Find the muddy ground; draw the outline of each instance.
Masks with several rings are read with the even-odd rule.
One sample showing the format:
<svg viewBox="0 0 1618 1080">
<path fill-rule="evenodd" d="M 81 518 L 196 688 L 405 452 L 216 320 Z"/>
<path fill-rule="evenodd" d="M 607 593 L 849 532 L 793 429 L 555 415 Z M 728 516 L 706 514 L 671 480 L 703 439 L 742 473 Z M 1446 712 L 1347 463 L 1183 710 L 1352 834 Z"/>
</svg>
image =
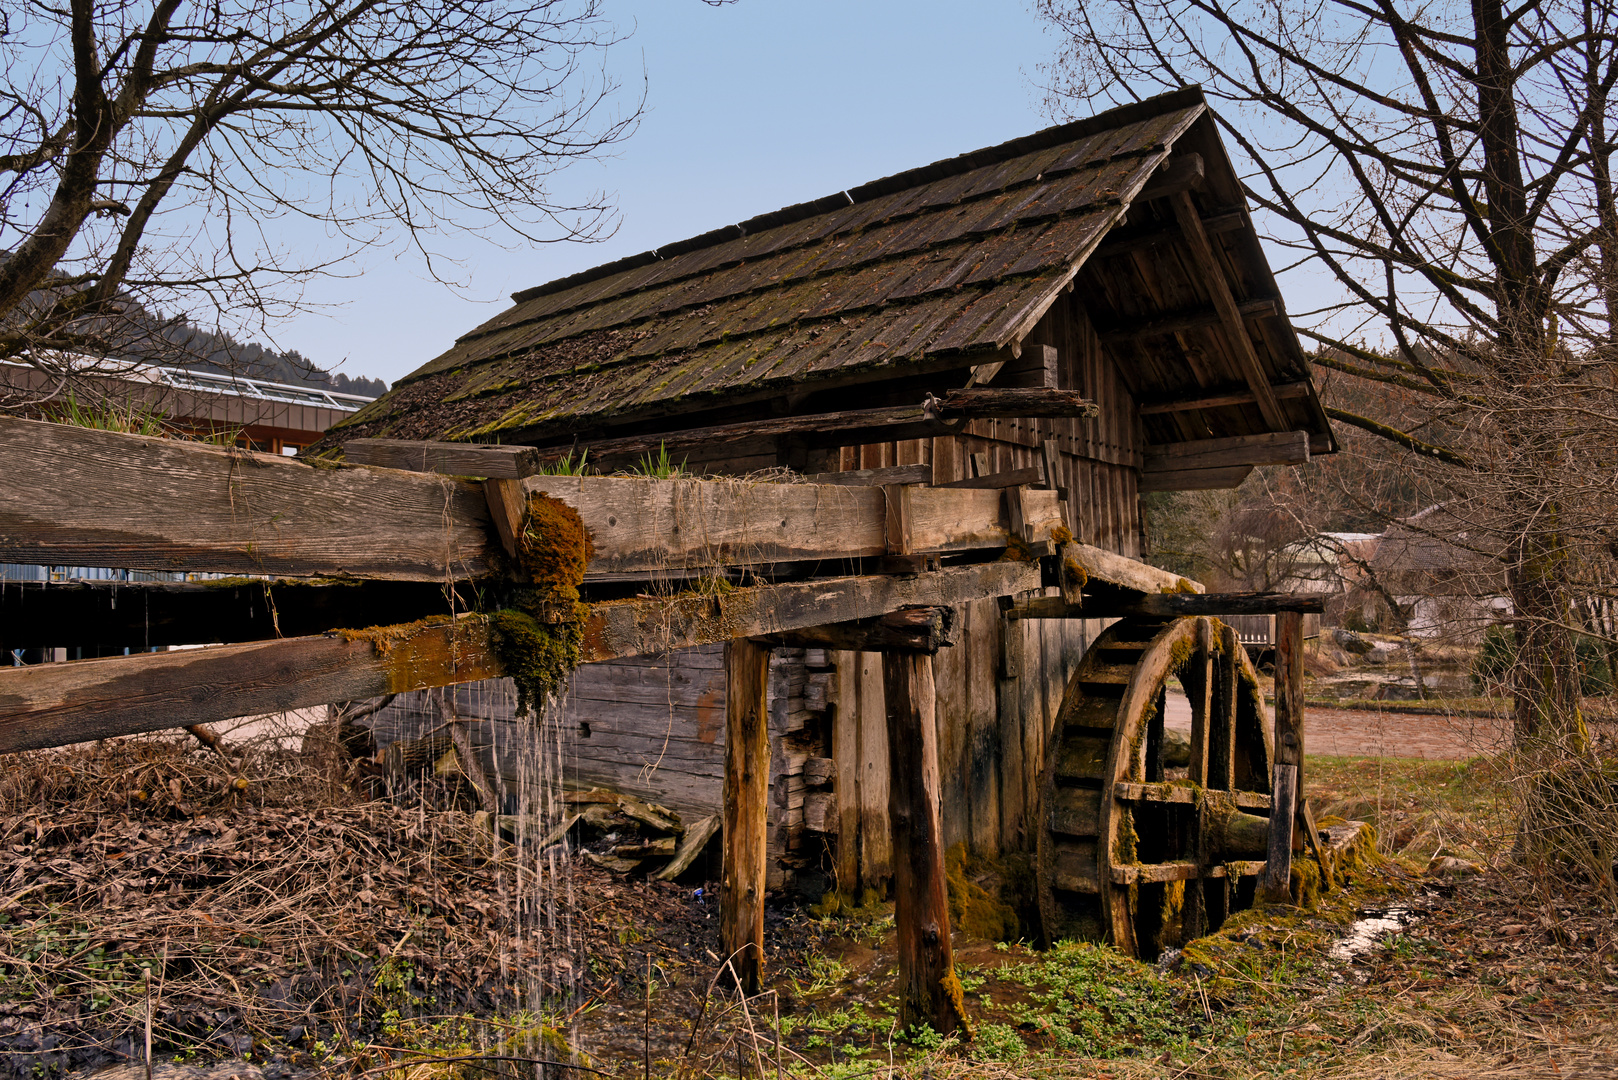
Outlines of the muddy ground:
<svg viewBox="0 0 1618 1080">
<path fill-rule="evenodd" d="M 364 800 L 285 751 L 243 762 L 248 789 L 232 787 L 217 761 L 182 741 L 143 739 L 12 760 L 0 789 L 0 1076 L 34 1077 L 142 1063 L 149 1015 L 155 1059 L 190 1067 L 217 1061 L 268 1077 L 377 1076 L 411 1063 L 410 1076 L 534 1075 L 534 1061 L 573 1062 L 570 1076 L 901 1075 L 920 1077 L 1618 1076 L 1618 927 L 1598 894 L 1510 860 L 1510 806 L 1494 764 L 1351 756 L 1310 758 L 1307 775 L 1321 809 L 1379 823 L 1382 856 L 1313 912 L 1281 907 L 1246 913 L 1180 956 L 1142 964 L 1088 944 L 1041 952 L 1023 942 L 955 942 L 975 1038 L 962 1044 L 896 1028 L 890 903 L 823 920 L 798 907 L 771 907 L 766 929 L 769 984 L 764 995 L 742 1003 L 718 972 L 716 883 L 631 881 L 577 860 L 540 886 L 515 850 L 474 829 L 465 811 Z M 1425 873 L 1432 856 L 1461 856 L 1483 872 L 1454 879 Z M 1392 920 L 1353 954 L 1340 946 L 1367 917 Z"/>
</svg>

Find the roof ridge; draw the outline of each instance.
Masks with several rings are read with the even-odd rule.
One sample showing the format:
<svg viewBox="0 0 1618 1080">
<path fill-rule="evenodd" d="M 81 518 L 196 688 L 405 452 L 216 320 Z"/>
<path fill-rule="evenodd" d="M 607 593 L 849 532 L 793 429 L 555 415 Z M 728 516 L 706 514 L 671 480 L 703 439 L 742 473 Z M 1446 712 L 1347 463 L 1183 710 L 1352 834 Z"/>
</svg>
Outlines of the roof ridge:
<svg viewBox="0 0 1618 1080">
<path fill-rule="evenodd" d="M 832 210 L 869 201 L 948 176 L 999 163 L 1176 109 L 1207 102 L 1200 86 L 1193 85 L 1114 108 L 1001 143 L 893 174 L 828 196 L 790 206 L 569 275 L 510 294 L 514 303 L 521 303 L 769 229 L 814 217 Z"/>
</svg>

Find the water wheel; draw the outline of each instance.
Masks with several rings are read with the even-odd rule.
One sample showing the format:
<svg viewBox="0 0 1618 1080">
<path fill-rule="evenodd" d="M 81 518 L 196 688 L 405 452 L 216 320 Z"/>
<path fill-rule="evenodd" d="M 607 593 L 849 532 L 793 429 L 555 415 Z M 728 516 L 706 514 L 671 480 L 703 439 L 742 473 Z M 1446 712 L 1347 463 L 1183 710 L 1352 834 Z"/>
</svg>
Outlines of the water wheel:
<svg viewBox="0 0 1618 1080">
<path fill-rule="evenodd" d="M 1267 842 L 1272 735 L 1254 669 L 1231 627 L 1209 618 L 1127 618 L 1112 625 L 1089 648 L 1069 682 L 1052 735 L 1042 785 L 1037 842 L 1037 889 L 1045 939 L 1109 940 L 1127 954 L 1150 957 L 1217 928 L 1230 913 L 1251 905 Z M 1189 762 L 1183 771 L 1165 763 L 1164 721 L 1168 681 L 1177 676 L 1190 701 L 1193 725 Z"/>
</svg>

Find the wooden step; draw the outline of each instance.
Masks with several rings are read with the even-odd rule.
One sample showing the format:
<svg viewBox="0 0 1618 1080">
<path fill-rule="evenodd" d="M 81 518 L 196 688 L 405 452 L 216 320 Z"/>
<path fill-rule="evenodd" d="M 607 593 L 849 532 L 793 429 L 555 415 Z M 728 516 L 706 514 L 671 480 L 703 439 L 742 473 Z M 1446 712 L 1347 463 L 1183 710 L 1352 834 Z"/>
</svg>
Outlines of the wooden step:
<svg viewBox="0 0 1618 1080">
<path fill-rule="evenodd" d="M 1113 664 L 1096 662 L 1085 665 L 1079 676 L 1081 684 L 1118 685 L 1128 685 L 1136 669 L 1134 664 Z"/>
<path fill-rule="evenodd" d="M 1074 734 L 1070 733 L 1064 735 L 1058 754 L 1055 772 L 1058 777 L 1073 780 L 1091 779 L 1098 780 L 1104 776 L 1107 759 L 1111 743 L 1111 733 L 1098 732 L 1093 735 Z"/>
<path fill-rule="evenodd" d="M 1052 871 L 1052 884 L 1056 889 L 1091 894 L 1100 892 L 1096 861 L 1095 842 L 1091 841 L 1058 841 L 1055 848 Z"/>
<path fill-rule="evenodd" d="M 1049 813 L 1049 828 L 1054 832 L 1075 836 L 1095 836 L 1099 834 L 1099 817 L 1103 791 L 1093 788 L 1057 787 L 1053 794 L 1053 804 Z"/>
<path fill-rule="evenodd" d="M 1069 728 L 1084 728 L 1110 731 L 1116 724 L 1119 699 L 1110 696 L 1100 697 L 1078 694 L 1065 696 L 1057 720 L 1058 731 Z"/>
<path fill-rule="evenodd" d="M 1188 804 L 1194 803 L 1196 789 L 1186 784 L 1172 783 L 1147 783 L 1119 782 L 1113 788 L 1115 798 L 1124 801 Z M 1271 796 L 1265 794 L 1246 791 L 1229 792 L 1239 808 L 1269 810 L 1271 806 Z"/>
</svg>

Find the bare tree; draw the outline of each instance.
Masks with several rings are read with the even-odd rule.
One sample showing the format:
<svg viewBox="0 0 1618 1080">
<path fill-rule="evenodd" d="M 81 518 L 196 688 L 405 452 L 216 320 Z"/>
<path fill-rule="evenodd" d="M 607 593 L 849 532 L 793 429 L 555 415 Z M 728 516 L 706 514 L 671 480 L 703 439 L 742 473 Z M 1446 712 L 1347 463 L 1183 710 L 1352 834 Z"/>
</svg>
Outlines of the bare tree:
<svg viewBox="0 0 1618 1080">
<path fill-rule="evenodd" d="M 1322 6 L 1281 0 L 1037 0 L 1037 7 L 1064 39 L 1060 59 L 1050 67 L 1052 102 L 1127 100 L 1161 89 L 1201 83 L 1247 174 L 1248 196 L 1269 223 L 1272 241 L 1336 285 L 1336 301 L 1298 318 L 1301 333 L 1328 348 L 1315 363 L 1336 373 L 1402 391 L 1409 404 L 1390 417 L 1330 408 L 1333 418 L 1392 443 L 1444 493 L 1449 514 L 1468 523 L 1469 541 L 1504 566 L 1519 652 L 1512 683 L 1518 736 L 1578 734 L 1582 725 L 1573 637 L 1580 625 L 1574 603 L 1595 587 L 1585 570 L 1610 558 L 1618 427 L 1613 374 L 1618 348 L 1610 318 L 1618 295 L 1618 210 L 1613 187 L 1612 93 L 1618 78 L 1618 5 L 1609 0 L 1504 5 L 1500 0 L 1415 5 L 1389 0 L 1331 0 Z"/>
<path fill-rule="evenodd" d="M 618 141 L 633 128 L 639 103 L 614 108 L 615 83 L 594 65 L 616 36 L 592 0 L 66 0 L 0 0 L 0 358 L 27 363 L 63 381 L 101 358 L 174 349 L 165 331 L 199 310 L 269 321 L 301 304 L 308 281 L 357 251 L 403 232 L 437 274 L 431 238 L 449 229 L 487 230 L 523 242 L 596 238 L 613 226 L 608 204 L 600 193 L 576 204 L 553 198 L 550 183 L 556 170 Z M 315 257 L 276 236 L 284 223 L 308 219 L 327 226 L 337 250 Z"/>
</svg>

